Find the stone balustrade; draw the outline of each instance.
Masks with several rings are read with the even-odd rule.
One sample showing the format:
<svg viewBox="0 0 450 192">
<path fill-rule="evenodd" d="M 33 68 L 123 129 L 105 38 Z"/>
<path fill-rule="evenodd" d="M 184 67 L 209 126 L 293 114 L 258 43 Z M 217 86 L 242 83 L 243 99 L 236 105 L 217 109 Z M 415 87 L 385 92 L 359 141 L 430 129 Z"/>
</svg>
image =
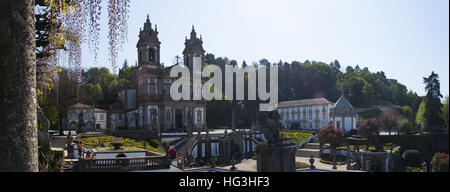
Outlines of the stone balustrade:
<svg viewBox="0 0 450 192">
<path fill-rule="evenodd" d="M 95 172 L 99 171 L 100 172 L 115 172 L 126 171 L 145 170 L 166 169 L 170 166 L 166 156 L 147 156 L 143 157 L 128 157 L 106 158 L 101 158 L 88 160 L 86 159 L 79 159 L 79 171 Z"/>
</svg>

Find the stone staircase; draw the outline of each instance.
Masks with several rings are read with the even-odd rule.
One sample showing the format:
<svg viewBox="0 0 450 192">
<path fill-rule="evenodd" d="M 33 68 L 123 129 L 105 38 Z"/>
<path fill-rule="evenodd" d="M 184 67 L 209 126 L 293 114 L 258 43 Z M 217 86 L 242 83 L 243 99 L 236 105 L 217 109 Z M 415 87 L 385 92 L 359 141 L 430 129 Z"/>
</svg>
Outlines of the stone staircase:
<svg viewBox="0 0 450 192">
<path fill-rule="evenodd" d="M 183 158 L 187 157 L 188 153 L 187 151 L 191 149 L 196 141 L 198 136 L 199 135 L 195 135 L 189 138 L 184 139 L 184 141 L 178 145 L 177 146 L 177 157 L 181 157 Z"/>
<path fill-rule="evenodd" d="M 320 152 L 320 144 L 317 138 L 314 138 L 311 142 L 304 145 L 303 148 L 299 149 L 296 150 L 296 157 L 311 157 L 312 154 L 314 158 L 319 158 Z"/>
</svg>

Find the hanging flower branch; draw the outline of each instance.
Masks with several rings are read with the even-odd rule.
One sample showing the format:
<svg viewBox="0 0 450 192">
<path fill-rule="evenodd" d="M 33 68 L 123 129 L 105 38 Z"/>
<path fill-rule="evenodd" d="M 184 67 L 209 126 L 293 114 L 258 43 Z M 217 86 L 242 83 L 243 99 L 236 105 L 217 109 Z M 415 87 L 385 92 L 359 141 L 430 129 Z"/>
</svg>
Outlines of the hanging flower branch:
<svg viewBox="0 0 450 192">
<path fill-rule="evenodd" d="M 100 28 L 101 6 L 102 0 L 36 0 L 36 4 L 48 6 L 46 14 L 50 19 L 49 29 L 45 28 L 46 34 L 36 34 L 48 38 L 49 43 L 43 45 L 41 50 L 48 52 L 49 54 L 45 53 L 43 57 L 39 62 L 43 63 L 47 63 L 51 64 L 43 67 L 41 70 L 47 72 L 56 70 L 57 60 L 55 57 L 56 50 L 60 49 L 64 49 L 68 51 L 68 63 L 70 68 L 75 70 L 78 82 L 77 91 L 78 95 L 82 81 L 81 70 L 82 72 L 81 61 L 82 52 L 81 45 L 82 42 L 87 42 L 90 50 L 94 55 L 94 63 L 97 63 L 97 59 L 99 48 Z M 129 7 L 130 0 L 108 0 L 108 13 L 109 35 L 108 33 L 109 42 L 110 62 L 114 73 L 117 68 L 117 60 L 118 52 L 126 41 L 127 37 L 127 29 L 129 13 Z M 52 73 L 47 77 L 53 77 Z"/>
<path fill-rule="evenodd" d="M 109 42 L 110 62 L 113 69 L 113 73 L 115 73 L 117 68 L 117 61 L 118 51 L 122 48 L 122 44 L 125 43 L 127 36 L 127 31 L 129 7 L 129 0 L 110 0 L 108 6 L 108 16 L 109 32 L 108 36 L 109 38 Z"/>
<path fill-rule="evenodd" d="M 75 65 L 75 72 L 78 84 L 77 89 L 77 97 L 79 97 L 80 90 L 79 88 L 81 85 L 82 80 L 81 71 L 82 70 L 81 66 L 82 62 L 81 58 L 82 54 L 81 43 L 83 35 L 84 24 L 85 20 L 83 16 L 83 5 L 81 1 L 76 1 L 75 4 L 77 10 L 67 15 L 65 22 L 67 30 L 71 32 L 71 36 L 68 36 L 69 41 L 68 46 L 69 55 L 68 62 L 70 67 L 73 68 Z"/>
<path fill-rule="evenodd" d="M 58 65 L 58 61 L 57 54 L 61 49 L 65 49 L 65 45 L 67 42 L 66 35 L 66 31 L 63 26 L 63 21 L 61 15 L 67 14 L 74 8 L 71 0 L 36 0 L 36 12 L 35 16 L 36 28 L 36 47 L 37 51 L 36 55 L 37 59 L 36 63 L 37 73 L 37 88 L 43 90 L 48 90 L 52 88 L 52 77 L 56 72 Z"/>
<path fill-rule="evenodd" d="M 88 45 L 90 50 L 94 55 L 94 64 L 97 64 L 97 59 L 99 48 L 100 25 L 101 11 L 101 0 L 85 0 L 83 6 L 84 4 L 84 11 L 85 11 L 84 15 L 86 16 L 88 29 L 87 30 L 88 33 L 87 38 Z"/>
</svg>

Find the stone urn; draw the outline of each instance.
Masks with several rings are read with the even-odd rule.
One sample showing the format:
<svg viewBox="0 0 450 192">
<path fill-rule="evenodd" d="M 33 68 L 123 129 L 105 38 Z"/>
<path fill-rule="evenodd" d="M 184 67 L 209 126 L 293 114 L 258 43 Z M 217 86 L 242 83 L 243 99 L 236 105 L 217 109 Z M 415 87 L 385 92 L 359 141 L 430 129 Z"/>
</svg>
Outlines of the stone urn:
<svg viewBox="0 0 450 192">
<path fill-rule="evenodd" d="M 215 168 L 216 166 L 217 158 L 212 158 L 211 161 L 211 168 Z"/>
<path fill-rule="evenodd" d="M 234 158 L 231 160 L 232 168 L 231 166 L 230 170 L 233 171 L 237 169 L 235 166 L 236 160 Z"/>
<path fill-rule="evenodd" d="M 313 156 L 314 155 L 311 155 L 309 160 L 310 164 L 310 169 L 315 169 L 315 168 L 314 164 L 315 160 Z"/>
</svg>

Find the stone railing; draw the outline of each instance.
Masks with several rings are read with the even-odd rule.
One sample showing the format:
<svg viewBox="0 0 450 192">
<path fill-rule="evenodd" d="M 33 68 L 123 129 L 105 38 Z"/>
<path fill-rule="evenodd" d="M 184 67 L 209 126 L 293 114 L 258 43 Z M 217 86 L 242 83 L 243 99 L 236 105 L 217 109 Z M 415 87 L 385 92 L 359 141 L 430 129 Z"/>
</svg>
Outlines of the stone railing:
<svg viewBox="0 0 450 192">
<path fill-rule="evenodd" d="M 82 159 L 79 160 L 79 171 L 96 172 L 117 172 L 126 171 L 145 170 L 166 169 L 170 168 L 170 166 L 166 156 L 147 156 L 145 157 L 125 157 L 93 159 L 90 160 Z"/>
<path fill-rule="evenodd" d="M 310 142 L 317 137 L 318 137 L 318 134 L 314 134 L 316 135 L 311 136 L 306 140 L 301 142 L 297 147 L 297 149 L 300 149 L 304 147 L 304 145 Z"/>
</svg>

